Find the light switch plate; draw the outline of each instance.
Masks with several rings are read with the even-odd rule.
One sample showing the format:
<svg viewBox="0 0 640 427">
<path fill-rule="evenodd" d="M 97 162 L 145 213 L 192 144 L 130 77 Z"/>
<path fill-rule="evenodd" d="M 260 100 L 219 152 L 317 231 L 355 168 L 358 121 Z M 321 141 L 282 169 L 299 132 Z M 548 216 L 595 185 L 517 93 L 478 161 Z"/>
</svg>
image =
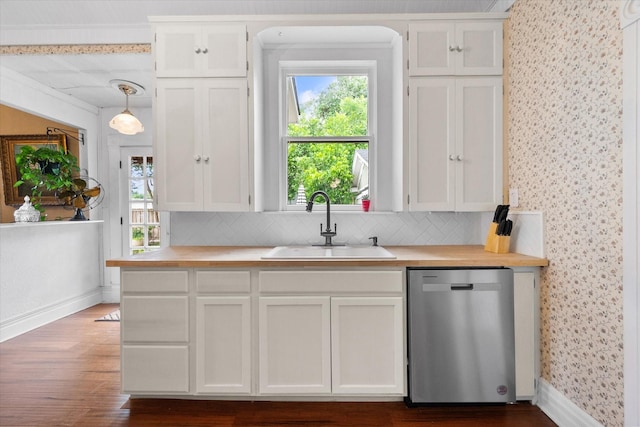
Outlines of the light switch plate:
<svg viewBox="0 0 640 427">
<path fill-rule="evenodd" d="M 519 206 L 518 193 L 518 189 L 516 188 L 510 188 L 509 191 L 509 202 L 510 206 L 516 208 Z"/>
</svg>

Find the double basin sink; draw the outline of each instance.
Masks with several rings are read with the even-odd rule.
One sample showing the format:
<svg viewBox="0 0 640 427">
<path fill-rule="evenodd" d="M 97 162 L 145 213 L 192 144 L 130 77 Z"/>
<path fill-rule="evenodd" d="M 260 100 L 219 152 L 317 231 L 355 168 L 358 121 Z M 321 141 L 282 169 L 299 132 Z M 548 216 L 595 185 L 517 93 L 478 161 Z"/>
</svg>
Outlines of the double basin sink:
<svg viewBox="0 0 640 427">
<path fill-rule="evenodd" d="M 362 246 L 279 246 L 272 249 L 266 254 L 261 257 L 264 259 L 395 259 L 395 256 L 381 246 L 364 245 Z"/>
</svg>

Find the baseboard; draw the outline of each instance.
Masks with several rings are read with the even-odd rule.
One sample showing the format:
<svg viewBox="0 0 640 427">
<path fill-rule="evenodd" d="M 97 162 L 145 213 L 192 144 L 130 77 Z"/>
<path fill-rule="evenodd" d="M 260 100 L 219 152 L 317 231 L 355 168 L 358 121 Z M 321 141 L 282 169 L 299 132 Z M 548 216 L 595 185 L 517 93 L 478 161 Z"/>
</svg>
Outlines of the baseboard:
<svg viewBox="0 0 640 427">
<path fill-rule="evenodd" d="M 551 385 L 541 378 L 539 384 L 537 406 L 560 427 L 604 427 L 599 422 L 594 419 Z"/>
<path fill-rule="evenodd" d="M 46 306 L 9 320 L 0 323 L 0 343 L 69 315 L 101 303 L 102 301 L 102 291 L 99 287 L 89 292 L 48 306 Z"/>
</svg>

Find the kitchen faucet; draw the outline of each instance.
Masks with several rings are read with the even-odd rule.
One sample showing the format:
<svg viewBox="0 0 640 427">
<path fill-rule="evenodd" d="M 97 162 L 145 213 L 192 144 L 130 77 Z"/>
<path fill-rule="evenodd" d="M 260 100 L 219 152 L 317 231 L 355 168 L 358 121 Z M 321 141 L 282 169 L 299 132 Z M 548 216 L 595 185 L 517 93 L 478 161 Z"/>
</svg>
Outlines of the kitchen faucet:
<svg viewBox="0 0 640 427">
<path fill-rule="evenodd" d="M 317 196 L 320 195 L 325 199 L 326 205 L 326 228 L 327 229 L 323 230 L 323 223 L 320 224 L 320 231 L 321 236 L 325 237 L 325 241 L 324 246 L 333 246 L 332 237 L 337 236 L 337 224 L 334 224 L 334 231 L 331 230 L 330 207 L 330 201 L 329 197 L 326 192 L 322 191 L 315 191 L 311 196 L 309 202 L 307 203 L 306 210 L 308 212 L 312 212 L 314 201 Z"/>
</svg>

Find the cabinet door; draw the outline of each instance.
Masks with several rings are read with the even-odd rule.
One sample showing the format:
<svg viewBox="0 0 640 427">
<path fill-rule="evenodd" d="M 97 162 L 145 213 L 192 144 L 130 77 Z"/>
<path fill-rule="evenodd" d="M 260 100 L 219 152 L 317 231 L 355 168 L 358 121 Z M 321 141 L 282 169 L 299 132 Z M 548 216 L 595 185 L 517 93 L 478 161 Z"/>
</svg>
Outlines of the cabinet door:
<svg viewBox="0 0 640 427">
<path fill-rule="evenodd" d="M 200 66 L 201 56 L 201 52 L 196 52 L 200 43 L 200 30 L 198 26 L 183 24 L 166 24 L 156 28 L 154 48 L 154 53 L 156 64 L 156 73 L 157 77 L 185 77 L 195 75 Z"/>
<path fill-rule="evenodd" d="M 227 77 L 246 76 L 246 29 L 244 25 L 236 24 L 209 24 L 205 25 L 185 24 L 163 24 L 156 27 L 156 38 L 154 48 L 156 63 L 156 77 Z"/>
<path fill-rule="evenodd" d="M 196 323 L 197 335 L 196 366 L 196 391 L 202 393 L 251 393 L 251 376 L 250 299 L 247 295 L 242 297 L 198 297 L 196 301 Z"/>
<path fill-rule="evenodd" d="M 322 394 L 331 392 L 330 309 L 330 297 L 260 297 L 259 302 L 259 356 L 260 375 L 259 392 L 263 394 L 280 394 L 301 393 Z"/>
<path fill-rule="evenodd" d="M 461 22 L 456 23 L 414 23 L 409 26 L 409 75 L 413 76 L 456 75 L 502 75 L 503 69 L 502 22 Z"/>
<path fill-rule="evenodd" d="M 455 80 L 450 78 L 411 78 L 410 82 L 409 109 L 409 157 L 410 189 L 409 210 L 414 211 L 442 210 L 451 211 L 455 209 L 455 170 L 456 162 L 449 159 L 455 157 Z"/>
<path fill-rule="evenodd" d="M 503 26 L 502 22 L 472 22 L 456 24 L 455 32 L 456 50 L 452 53 L 455 59 L 456 65 L 456 74 L 461 75 L 503 75 Z"/>
<path fill-rule="evenodd" d="M 204 211 L 249 211 L 249 172 L 247 100 L 247 79 L 205 79 L 203 91 L 202 109 L 205 113 L 204 122 L 198 123 L 203 131 L 202 163 L 204 170 Z"/>
<path fill-rule="evenodd" d="M 409 26 L 409 75 L 414 76 L 443 75 L 454 75 L 456 65 L 455 58 L 455 25 L 452 23 L 416 23 Z"/>
<path fill-rule="evenodd" d="M 514 306 L 515 340 L 516 380 L 516 399 L 521 400 L 530 400 L 536 396 L 535 383 L 537 377 L 535 360 L 538 353 L 536 346 L 536 322 L 535 315 L 536 309 L 535 276 L 532 272 L 514 272 Z"/>
<path fill-rule="evenodd" d="M 203 123 L 201 95 L 196 81 L 192 79 L 156 79 L 157 95 L 155 109 L 155 154 L 158 210 L 177 211 L 195 211 L 202 210 L 203 190 L 203 167 L 201 137 L 201 128 Z"/>
<path fill-rule="evenodd" d="M 396 394 L 400 395 L 404 393 L 404 354 L 402 297 L 347 297 L 341 298 L 333 297 L 331 302 L 332 378 L 332 391 L 336 394 Z"/>
<path fill-rule="evenodd" d="M 502 77 L 456 78 L 456 113 L 455 117 L 456 137 L 456 149 L 452 163 L 456 163 L 456 211 L 489 211 L 502 202 Z"/>
<path fill-rule="evenodd" d="M 247 55 L 246 57 L 247 34 L 245 25 L 241 24 L 211 24 L 202 27 L 203 51 L 203 71 L 201 75 L 207 77 L 244 77 L 247 73 Z"/>
</svg>

